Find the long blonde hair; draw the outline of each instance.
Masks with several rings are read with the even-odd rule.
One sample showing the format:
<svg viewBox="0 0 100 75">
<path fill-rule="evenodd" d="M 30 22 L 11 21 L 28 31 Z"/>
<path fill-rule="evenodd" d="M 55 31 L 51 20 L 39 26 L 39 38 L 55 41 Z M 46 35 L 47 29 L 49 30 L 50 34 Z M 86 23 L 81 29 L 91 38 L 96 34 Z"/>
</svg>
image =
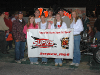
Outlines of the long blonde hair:
<svg viewBox="0 0 100 75">
<path fill-rule="evenodd" d="M 32 16 L 34 18 L 34 17 L 32 14 L 30 17 L 29 15 L 27 26 L 28 28 L 30 25 L 30 20 Z M 33 27 L 35 27 L 36 23 L 35 24 L 35 19 L 34 19 L 33 24 Z"/>
<path fill-rule="evenodd" d="M 56 17 L 58 15 L 60 15 L 60 20 L 61 20 L 60 24 L 62 27 L 62 23 L 63 21 L 61 15 L 58 13 L 57 13 L 54 20 L 54 26 L 56 27 L 57 22 Z"/>
<path fill-rule="evenodd" d="M 76 13 L 75 24 L 77 22 L 78 19 L 80 19 L 76 10 L 73 11 L 71 11 Z M 71 21 L 70 21 L 71 23 L 73 22 L 73 17 L 71 16 Z M 72 14 L 71 15 L 72 15 Z"/>
</svg>

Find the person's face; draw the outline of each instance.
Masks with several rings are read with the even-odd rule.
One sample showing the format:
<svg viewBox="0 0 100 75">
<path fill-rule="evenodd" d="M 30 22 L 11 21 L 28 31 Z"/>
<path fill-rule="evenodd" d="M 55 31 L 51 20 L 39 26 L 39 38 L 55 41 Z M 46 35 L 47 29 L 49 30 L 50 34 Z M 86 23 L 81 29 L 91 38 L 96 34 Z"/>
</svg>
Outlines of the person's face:
<svg viewBox="0 0 100 75">
<path fill-rule="evenodd" d="M 5 18 L 9 18 L 9 15 L 5 15 Z"/>
<path fill-rule="evenodd" d="M 52 16 L 53 12 L 52 11 L 48 11 L 48 15 L 51 16 Z"/>
<path fill-rule="evenodd" d="M 15 16 L 15 19 L 19 18 L 18 17 L 17 13 Z"/>
<path fill-rule="evenodd" d="M 72 12 L 72 17 L 75 18 L 76 18 L 76 12 Z"/>
<path fill-rule="evenodd" d="M 19 14 L 18 16 L 20 20 L 21 19 L 23 18 L 23 14 Z"/>
<path fill-rule="evenodd" d="M 56 16 L 56 20 L 59 21 L 60 21 L 60 15 L 58 13 Z"/>
<path fill-rule="evenodd" d="M 31 17 L 30 19 L 30 23 L 33 23 L 35 19 L 33 18 L 35 17 Z"/>
<path fill-rule="evenodd" d="M 35 13 L 35 17 L 39 17 L 40 14 L 39 11 L 35 11 L 34 15 Z"/>
<path fill-rule="evenodd" d="M 5 13 L 3 13 L 2 15 L 3 19 L 5 17 Z"/>
<path fill-rule="evenodd" d="M 45 16 L 41 16 L 41 21 L 45 21 Z"/>
<path fill-rule="evenodd" d="M 59 13 L 62 17 L 64 14 L 64 12 L 63 11 L 59 11 Z"/>
</svg>

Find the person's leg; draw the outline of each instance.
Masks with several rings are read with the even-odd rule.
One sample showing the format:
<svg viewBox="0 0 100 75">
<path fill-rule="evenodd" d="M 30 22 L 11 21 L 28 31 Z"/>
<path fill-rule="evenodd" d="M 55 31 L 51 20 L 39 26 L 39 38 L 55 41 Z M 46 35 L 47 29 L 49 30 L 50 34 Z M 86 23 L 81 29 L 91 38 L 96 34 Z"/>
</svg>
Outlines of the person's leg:
<svg viewBox="0 0 100 75">
<path fill-rule="evenodd" d="M 81 38 L 80 35 L 78 36 L 74 36 L 74 52 L 73 63 L 77 63 L 80 64 L 80 60 L 81 56 L 80 51 L 80 42 Z"/>
<path fill-rule="evenodd" d="M 56 67 L 59 63 L 60 66 L 62 66 L 62 59 L 60 58 L 55 58 L 55 65 Z"/>
<path fill-rule="evenodd" d="M 23 59 L 24 58 L 24 54 L 25 46 L 25 42 L 22 42 L 21 40 L 20 46 L 19 50 L 20 48 L 20 59 Z"/>
<path fill-rule="evenodd" d="M 42 58 L 42 62 L 47 62 L 48 59 L 43 57 Z"/>
<path fill-rule="evenodd" d="M 30 64 L 33 64 L 33 57 L 28 58 L 30 59 Z"/>
<path fill-rule="evenodd" d="M 37 57 L 33 57 L 33 61 L 34 63 L 38 62 L 38 58 Z"/>
<path fill-rule="evenodd" d="M 4 32 L 0 32 L 0 37 L 1 49 L 2 53 L 6 53 L 7 51 L 6 46 L 7 42 L 6 44 L 5 33 Z"/>
<path fill-rule="evenodd" d="M 12 41 L 9 41 L 9 49 L 13 48 L 12 47 Z"/>
<path fill-rule="evenodd" d="M 20 41 L 18 42 L 15 41 L 15 60 L 18 60 L 16 61 L 20 60 L 20 49 L 19 51 L 20 45 Z"/>
</svg>

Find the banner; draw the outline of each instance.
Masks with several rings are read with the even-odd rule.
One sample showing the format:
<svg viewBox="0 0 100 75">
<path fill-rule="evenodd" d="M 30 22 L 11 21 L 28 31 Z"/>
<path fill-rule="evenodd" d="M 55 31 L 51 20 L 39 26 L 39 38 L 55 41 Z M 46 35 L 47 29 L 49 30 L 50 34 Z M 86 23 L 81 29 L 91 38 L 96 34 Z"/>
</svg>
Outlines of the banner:
<svg viewBox="0 0 100 75">
<path fill-rule="evenodd" d="M 39 29 L 30 29 L 28 33 L 27 31 L 27 35 L 28 51 L 28 57 L 39 57 L 54 58 L 62 58 L 69 59 L 73 59 L 73 29 L 45 29 L 47 30 Z"/>
</svg>

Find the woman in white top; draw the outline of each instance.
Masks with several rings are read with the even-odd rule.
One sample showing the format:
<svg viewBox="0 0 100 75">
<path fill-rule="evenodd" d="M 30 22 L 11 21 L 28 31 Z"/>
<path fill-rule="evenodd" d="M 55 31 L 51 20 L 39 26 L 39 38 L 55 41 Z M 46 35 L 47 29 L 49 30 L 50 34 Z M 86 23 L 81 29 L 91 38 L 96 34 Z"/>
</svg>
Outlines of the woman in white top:
<svg viewBox="0 0 100 75">
<path fill-rule="evenodd" d="M 39 29 L 47 29 L 47 28 L 48 24 L 47 26 L 48 22 L 46 21 L 45 20 L 45 15 L 43 13 L 41 16 L 41 22 L 39 24 Z M 42 57 L 42 64 L 47 64 L 47 60 L 49 59 Z"/>
<path fill-rule="evenodd" d="M 81 55 L 80 54 L 80 42 L 81 38 L 80 34 L 83 30 L 83 25 L 81 20 L 78 16 L 78 14 L 75 10 L 74 12 L 73 10 L 72 15 L 70 27 L 71 28 L 75 29 L 74 30 L 74 51 L 73 55 L 74 53 L 73 58 L 73 62 L 69 65 L 72 65 L 79 66 L 80 62 Z"/>
<path fill-rule="evenodd" d="M 63 22 L 61 17 L 59 13 L 57 13 L 54 21 L 54 24 L 52 24 L 51 29 L 67 29 L 67 26 L 65 22 Z M 62 66 L 62 59 L 60 58 L 55 58 L 55 65 L 56 67 L 59 63 L 60 66 Z"/>
</svg>

